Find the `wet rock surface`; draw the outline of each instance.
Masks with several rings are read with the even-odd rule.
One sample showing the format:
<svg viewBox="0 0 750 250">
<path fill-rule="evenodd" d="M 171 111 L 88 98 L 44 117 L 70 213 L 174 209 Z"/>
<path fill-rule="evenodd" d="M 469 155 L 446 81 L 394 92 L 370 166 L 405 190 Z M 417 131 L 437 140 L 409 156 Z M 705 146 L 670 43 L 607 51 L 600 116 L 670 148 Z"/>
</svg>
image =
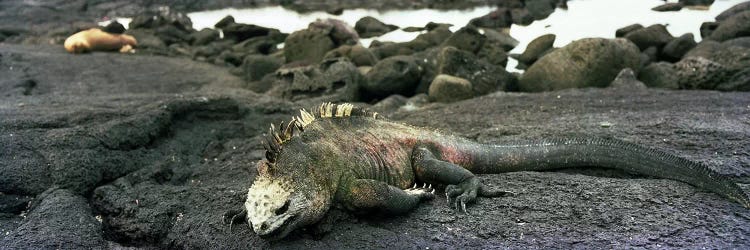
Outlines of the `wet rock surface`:
<svg viewBox="0 0 750 250">
<path fill-rule="evenodd" d="M 614 245 L 626 247 L 743 247 L 749 245 L 750 211 L 717 196 L 676 181 L 638 177 L 618 172 L 588 169 L 547 172 L 526 172 L 479 176 L 488 184 L 515 192 L 516 196 L 482 200 L 469 207 L 469 215 L 450 210 L 443 198 L 428 202 L 405 216 L 357 216 L 334 209 L 323 221 L 321 236 L 313 228 L 296 232 L 283 241 L 269 243 L 258 238 L 244 222 L 228 223 L 231 210 L 241 209 L 245 193 L 255 175 L 254 162 L 263 157 L 259 137 L 270 123 L 286 119 L 304 105 L 246 91 L 243 80 L 211 65 L 184 58 L 96 53 L 79 56 L 67 54 L 60 47 L 0 45 L 0 58 L 4 77 L 3 90 L 32 78 L 28 91 L 7 92 L 0 100 L 0 141 L 5 145 L 0 152 L 1 200 L 21 198 L 22 203 L 0 211 L 0 245 L 15 248 L 41 247 L 104 248 L 123 246 L 142 248 L 290 248 L 431 247 L 606 247 Z M 741 183 L 750 183 L 747 157 L 750 128 L 745 121 L 750 100 L 747 92 L 630 90 L 611 88 L 570 90 L 531 94 L 499 92 L 450 104 L 417 102 L 413 100 L 387 98 L 388 105 L 378 105 L 387 116 L 398 122 L 438 129 L 485 143 L 502 143 L 509 140 L 582 135 L 613 137 L 661 149 L 705 164 Z"/>
</svg>

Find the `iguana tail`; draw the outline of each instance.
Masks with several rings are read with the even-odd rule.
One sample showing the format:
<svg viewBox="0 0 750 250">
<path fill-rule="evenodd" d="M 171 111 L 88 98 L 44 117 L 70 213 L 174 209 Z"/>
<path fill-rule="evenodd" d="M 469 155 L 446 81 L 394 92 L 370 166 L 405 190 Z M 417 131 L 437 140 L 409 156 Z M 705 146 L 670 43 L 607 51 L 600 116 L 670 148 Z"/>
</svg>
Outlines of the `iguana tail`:
<svg viewBox="0 0 750 250">
<path fill-rule="evenodd" d="M 656 177 L 681 181 L 715 193 L 737 202 L 750 209 L 750 199 L 744 191 L 735 183 L 728 178 L 702 164 L 682 158 L 666 152 L 637 145 L 632 143 L 610 139 L 578 139 L 561 139 L 545 140 L 505 145 L 489 145 L 465 144 L 463 150 L 460 145 L 458 150 L 466 152 L 470 155 L 468 164 L 461 164 L 474 173 L 494 173 L 518 171 L 533 171 L 575 167 L 595 167 L 612 168 Z"/>
</svg>

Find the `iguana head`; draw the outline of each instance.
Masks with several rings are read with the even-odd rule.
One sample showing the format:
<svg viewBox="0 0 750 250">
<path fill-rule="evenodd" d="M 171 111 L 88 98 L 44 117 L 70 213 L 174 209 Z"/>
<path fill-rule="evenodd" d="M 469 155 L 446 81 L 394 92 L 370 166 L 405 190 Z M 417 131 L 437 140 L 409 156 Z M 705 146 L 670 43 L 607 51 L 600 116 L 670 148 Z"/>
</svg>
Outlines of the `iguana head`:
<svg viewBox="0 0 750 250">
<path fill-rule="evenodd" d="M 248 222 L 259 236 L 268 239 L 279 239 L 284 237 L 293 230 L 319 221 L 327 211 L 332 201 L 332 190 L 329 175 L 316 165 L 322 163 L 311 159 L 310 147 L 303 142 L 299 137 L 294 135 L 296 129 L 301 131 L 315 119 L 312 114 L 302 110 L 300 116 L 294 118 L 288 123 L 281 123 L 282 131 L 277 132 L 275 126 L 271 126 L 269 133 L 265 138 L 264 145 L 266 149 L 265 159 L 257 163 L 258 176 L 248 192 L 245 206 Z"/>
<path fill-rule="evenodd" d="M 332 194 L 324 183 L 309 175 L 304 167 L 298 168 L 299 171 L 283 171 L 279 168 L 287 162 L 285 160 L 271 165 L 267 160 L 263 160 L 258 163 L 259 174 L 252 186 L 248 190 L 247 199 L 244 205 L 247 212 L 248 223 L 258 236 L 271 240 L 281 239 L 294 230 L 314 223 L 320 220 L 330 207 Z"/>
<path fill-rule="evenodd" d="M 325 162 L 325 157 L 315 151 L 316 147 L 308 145 L 299 136 L 295 136 L 295 130 L 304 131 L 312 138 L 321 137 L 320 131 L 309 127 L 317 117 L 345 117 L 361 111 L 353 109 L 351 104 L 336 105 L 329 103 L 323 103 L 316 112 L 310 113 L 304 110 L 300 110 L 300 114 L 287 123 L 282 122 L 278 132 L 273 124 L 263 142 L 266 149 L 265 159 L 258 162 L 258 175 L 254 183 L 249 189 L 245 206 L 248 222 L 256 233 L 260 236 L 267 239 L 281 239 L 295 229 L 315 223 L 321 219 L 330 208 L 333 198 L 335 177 L 328 170 L 332 169 L 330 162 Z"/>
</svg>

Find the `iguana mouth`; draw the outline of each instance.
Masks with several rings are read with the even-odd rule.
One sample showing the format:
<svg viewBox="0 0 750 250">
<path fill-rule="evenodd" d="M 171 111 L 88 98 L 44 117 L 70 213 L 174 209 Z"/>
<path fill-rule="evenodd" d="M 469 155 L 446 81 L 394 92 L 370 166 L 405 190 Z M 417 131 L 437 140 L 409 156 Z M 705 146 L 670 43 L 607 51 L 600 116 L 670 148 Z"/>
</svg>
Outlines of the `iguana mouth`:
<svg viewBox="0 0 750 250">
<path fill-rule="evenodd" d="M 283 223 L 274 230 L 272 231 L 267 231 L 266 233 L 262 234 L 258 234 L 261 238 L 269 240 L 276 240 L 280 239 L 284 237 L 291 231 L 294 229 L 293 224 L 296 224 L 296 220 L 298 217 L 297 215 L 293 215 L 285 218 Z"/>
</svg>

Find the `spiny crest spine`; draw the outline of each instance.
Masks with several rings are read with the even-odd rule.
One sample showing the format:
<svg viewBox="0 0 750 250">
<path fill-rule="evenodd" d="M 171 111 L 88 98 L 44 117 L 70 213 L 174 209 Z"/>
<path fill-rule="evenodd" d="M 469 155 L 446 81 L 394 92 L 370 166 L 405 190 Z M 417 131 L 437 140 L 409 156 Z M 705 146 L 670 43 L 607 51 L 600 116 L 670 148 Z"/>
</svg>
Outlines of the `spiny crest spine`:
<svg viewBox="0 0 750 250">
<path fill-rule="evenodd" d="M 304 109 L 300 109 L 300 115 L 292 118 L 288 123 L 281 122 L 278 128 L 283 129 L 281 134 L 277 132 L 275 125 L 271 124 L 269 132 L 265 137 L 263 144 L 266 151 L 266 159 L 271 163 L 275 163 L 277 157 L 281 151 L 282 145 L 293 137 L 295 128 L 302 131 L 316 119 L 314 113 L 317 113 L 319 117 L 324 118 L 357 116 L 379 118 L 378 112 L 370 112 L 360 108 L 355 108 L 351 103 L 344 103 L 339 105 L 329 102 L 320 104 L 317 112 L 310 113 Z"/>
</svg>

